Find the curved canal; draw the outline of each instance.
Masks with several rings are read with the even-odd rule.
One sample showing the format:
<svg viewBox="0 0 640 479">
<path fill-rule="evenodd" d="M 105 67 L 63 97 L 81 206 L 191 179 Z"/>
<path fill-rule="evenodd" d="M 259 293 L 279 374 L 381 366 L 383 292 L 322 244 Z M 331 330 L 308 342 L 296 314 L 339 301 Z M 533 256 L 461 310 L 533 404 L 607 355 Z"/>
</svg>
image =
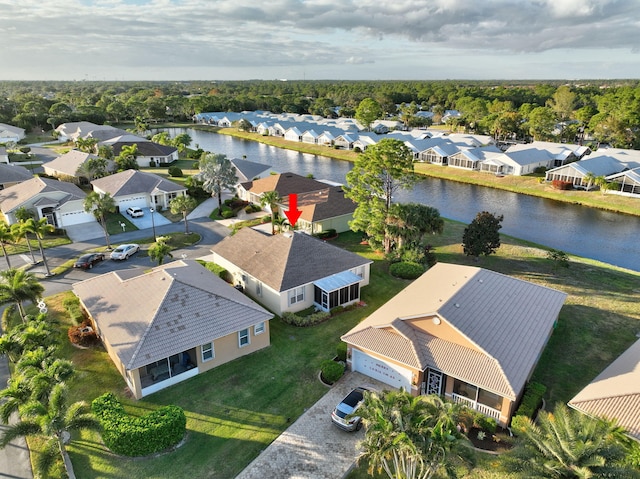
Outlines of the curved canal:
<svg viewBox="0 0 640 479">
<path fill-rule="evenodd" d="M 422 178 L 412 190 L 399 192 L 397 200 L 404 202 L 417 202 L 436 207 L 443 217 L 468 223 L 481 211 L 504 215 L 502 233 L 574 254 L 634 270 L 640 272 L 640 217 L 624 215 L 566 203 L 478 186 L 431 178 Z M 170 130 L 171 136 L 184 131 L 192 137 L 192 148 L 196 145 L 207 151 L 226 154 L 228 158 L 245 158 L 250 161 L 268 164 L 280 172 L 290 171 L 302 175 L 313 174 L 316 179 L 326 179 L 344 183 L 346 174 L 352 167 L 352 163 L 283 149 L 248 140 L 192 129 L 178 130 Z"/>
</svg>

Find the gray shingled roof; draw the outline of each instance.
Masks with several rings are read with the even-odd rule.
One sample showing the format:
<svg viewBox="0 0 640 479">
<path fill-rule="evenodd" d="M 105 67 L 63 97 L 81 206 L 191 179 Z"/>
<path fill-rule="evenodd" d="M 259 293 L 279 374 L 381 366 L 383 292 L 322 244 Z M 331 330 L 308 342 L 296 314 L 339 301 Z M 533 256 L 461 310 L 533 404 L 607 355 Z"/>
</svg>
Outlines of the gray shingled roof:
<svg viewBox="0 0 640 479">
<path fill-rule="evenodd" d="M 103 143 L 112 146 L 114 155 L 117 156 L 121 153 L 123 147 L 137 145 L 138 155 L 148 157 L 167 157 L 178 150 L 174 146 L 163 145 L 141 138 L 139 140 L 131 138 L 134 135 L 128 135 L 124 137 L 117 137 Z"/>
<path fill-rule="evenodd" d="M 113 272 L 91 278 L 73 285 L 73 289 L 96 322 L 100 334 L 113 349 L 127 369 L 131 370 L 271 319 L 273 315 L 222 280 L 195 261 L 185 260 L 173 262 L 156 268 L 146 275 L 142 269 L 126 271 L 122 274 Z"/>
<path fill-rule="evenodd" d="M 82 164 L 90 158 L 97 158 L 97 155 L 92 154 L 76 150 L 70 150 L 70 151 L 44 164 L 45 169 L 54 170 L 59 173 L 75 177 L 78 169 Z"/>
<path fill-rule="evenodd" d="M 232 159 L 231 162 L 237 170 L 238 177 L 241 181 L 249 181 L 259 176 L 266 171 L 271 169 L 271 166 L 266 164 L 258 163 L 242 159 Z"/>
<path fill-rule="evenodd" d="M 21 166 L 10 164 L 0 163 L 0 184 L 22 182 L 33 178 L 33 174 L 28 170 Z"/>
<path fill-rule="evenodd" d="M 90 183 L 105 193 L 110 193 L 112 197 L 121 196 L 144 193 L 150 194 L 156 190 L 160 191 L 169 192 L 186 191 L 185 187 L 165 179 L 159 175 L 143 172 L 136 170 L 128 170 L 95 180 Z"/>
<path fill-rule="evenodd" d="M 83 199 L 87 196 L 79 187 L 74 184 L 47 178 L 33 177 L 33 178 L 0 191 L 0 204 L 3 212 L 7 212 L 12 211 L 39 194 L 44 194 L 52 192 L 63 192 L 67 194 L 64 198 L 64 201 L 56 200 L 57 202 L 61 203 L 76 199 Z"/>
<path fill-rule="evenodd" d="M 243 228 L 234 235 L 227 237 L 210 250 L 227 260 L 276 291 L 282 292 L 356 267 L 371 263 L 369 260 L 303 233 L 296 233 L 292 235 L 266 235 L 250 228 Z"/>
<path fill-rule="evenodd" d="M 514 400 L 521 391 L 544 348 L 567 295 L 559 291 L 481 268 L 441 263 L 437 264 L 366 319 L 341 338 L 346 342 L 384 355 L 415 368 L 433 367 Z M 437 317 L 455 330 L 468 341 L 468 346 L 447 341 L 418 330 L 417 339 L 410 337 L 396 321 Z M 405 339 L 387 344 L 383 342 L 391 334 L 402 335 Z M 378 332 L 382 327 L 389 331 L 383 335 Z"/>
</svg>

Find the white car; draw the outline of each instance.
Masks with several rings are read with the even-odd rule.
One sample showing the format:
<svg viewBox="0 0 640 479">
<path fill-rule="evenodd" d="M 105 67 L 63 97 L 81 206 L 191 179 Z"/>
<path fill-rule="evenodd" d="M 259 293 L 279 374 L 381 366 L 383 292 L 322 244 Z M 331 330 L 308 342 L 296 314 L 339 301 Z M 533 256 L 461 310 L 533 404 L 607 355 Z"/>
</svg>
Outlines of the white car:
<svg viewBox="0 0 640 479">
<path fill-rule="evenodd" d="M 140 217 L 144 216 L 144 213 L 142 209 L 138 207 L 131 207 L 127 208 L 126 213 L 133 218 Z"/>
<path fill-rule="evenodd" d="M 139 251 L 139 244 L 125 244 L 119 246 L 110 253 L 110 259 L 115 260 L 125 260 L 135 253 Z"/>
</svg>

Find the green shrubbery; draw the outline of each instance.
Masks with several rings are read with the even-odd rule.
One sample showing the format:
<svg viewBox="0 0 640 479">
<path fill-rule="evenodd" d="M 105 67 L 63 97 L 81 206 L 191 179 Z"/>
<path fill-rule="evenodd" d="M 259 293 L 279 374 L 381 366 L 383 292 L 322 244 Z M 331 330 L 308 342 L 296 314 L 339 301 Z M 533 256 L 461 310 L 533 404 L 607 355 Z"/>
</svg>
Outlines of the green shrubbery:
<svg viewBox="0 0 640 479">
<path fill-rule="evenodd" d="M 254 213 L 262 211 L 262 209 L 259 205 L 255 204 L 250 204 L 245 207 L 244 211 L 248 214 Z"/>
<path fill-rule="evenodd" d="M 179 443 L 186 433 L 186 417 L 182 408 L 172 405 L 162 407 L 142 417 L 131 416 L 126 413 L 123 407 L 113 393 L 106 393 L 92 401 L 92 410 L 102 425 L 102 437 L 105 444 L 114 453 L 132 457 L 137 456 L 143 456 L 162 451 Z"/>
<path fill-rule="evenodd" d="M 172 177 L 183 177 L 183 173 L 181 169 L 179 167 L 175 166 L 172 166 L 168 168 L 168 174 Z"/>
<path fill-rule="evenodd" d="M 345 342 L 341 342 L 337 344 L 336 351 L 338 360 L 342 361 L 346 361 L 347 357 L 347 345 Z"/>
<path fill-rule="evenodd" d="M 405 279 L 415 279 L 422 275 L 425 271 L 424 267 L 420 264 L 415 262 L 404 261 L 391 264 L 389 268 L 389 273 L 393 276 Z"/>
<path fill-rule="evenodd" d="M 230 282 L 231 275 L 226 269 L 221 266 L 211 262 L 198 261 L 206 268 L 212 272 L 225 281 Z"/>
<path fill-rule="evenodd" d="M 344 365 L 338 362 L 331 360 L 324 360 L 321 364 L 321 371 L 322 377 L 324 381 L 330 384 L 334 383 L 341 378 L 344 373 Z"/>
<path fill-rule="evenodd" d="M 299 316 L 294 313 L 288 312 L 284 312 L 280 318 L 287 324 L 300 327 L 311 326 L 325 321 L 331 317 L 331 313 L 323 311 L 318 311 L 318 312 L 305 316 Z"/>
<path fill-rule="evenodd" d="M 71 319 L 74 324 L 79 325 L 85 320 L 85 317 L 79 301 L 78 297 L 74 296 L 69 296 L 64 299 L 63 304 L 64 308 L 66 309 L 70 319 Z"/>
<path fill-rule="evenodd" d="M 546 392 L 546 386 L 536 382 L 531 382 L 526 386 L 524 394 L 519 407 L 516 412 L 516 416 L 525 416 L 533 419 L 533 417 L 541 403 L 543 397 Z"/>
<path fill-rule="evenodd" d="M 337 237 L 337 231 L 334 229 L 328 229 L 317 234 L 312 235 L 320 239 L 324 239 L 333 238 Z"/>
</svg>

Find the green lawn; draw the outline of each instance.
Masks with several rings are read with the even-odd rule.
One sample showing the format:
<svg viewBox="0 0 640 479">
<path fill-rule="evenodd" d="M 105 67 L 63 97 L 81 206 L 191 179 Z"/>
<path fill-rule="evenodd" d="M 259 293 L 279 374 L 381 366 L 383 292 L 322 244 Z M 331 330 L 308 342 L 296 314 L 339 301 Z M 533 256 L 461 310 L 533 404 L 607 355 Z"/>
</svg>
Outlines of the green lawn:
<svg viewBox="0 0 640 479">
<path fill-rule="evenodd" d="M 360 235 L 343 233 L 334 243 L 373 259 L 371 285 L 362 289 L 363 300 L 368 306 L 350 311 L 314 327 L 300 328 L 286 325 L 276 318 L 271 323 L 271 347 L 227 364 L 139 401 L 125 398 L 125 384 L 104 351 L 78 350 L 65 343 L 65 354 L 76 363 L 79 379 L 72 383 L 73 400 L 90 400 L 107 391 L 115 391 L 131 414 L 142 415 L 164 404 L 176 404 L 186 409 L 188 434 L 185 443 L 177 450 L 155 457 L 132 459 L 116 457 L 106 451 L 97 435 L 87 434 L 74 438 L 69 448 L 78 478 L 146 477 L 159 478 L 189 477 L 232 478 L 254 458 L 307 408 L 325 393 L 327 389 L 316 380 L 321 361 L 333 357 L 340 336 L 402 289 L 409 282 L 389 277 L 387 263 L 359 243 Z M 430 238 L 440 261 L 476 265 L 565 291 L 569 296 L 561 315 L 559 324 L 534 374 L 534 378 L 548 386 L 547 402 L 567 401 L 634 341 L 640 324 L 640 312 L 637 307 L 640 274 L 573 257 L 569 268 L 555 268 L 546 257 L 546 251 L 535 245 L 505 237 L 499 252 L 476 263 L 462 254 L 461 241 L 464 224 L 446 221 L 444 234 Z M 465 476 L 490 479 L 501 477 L 490 471 L 491 463 L 487 458 Z M 64 294 L 46 301 L 58 319 L 64 321 L 64 315 L 59 313 Z M 352 474 L 353 479 L 364 477 L 359 471 Z M 66 324 L 61 329 L 66 339 Z"/>
</svg>

